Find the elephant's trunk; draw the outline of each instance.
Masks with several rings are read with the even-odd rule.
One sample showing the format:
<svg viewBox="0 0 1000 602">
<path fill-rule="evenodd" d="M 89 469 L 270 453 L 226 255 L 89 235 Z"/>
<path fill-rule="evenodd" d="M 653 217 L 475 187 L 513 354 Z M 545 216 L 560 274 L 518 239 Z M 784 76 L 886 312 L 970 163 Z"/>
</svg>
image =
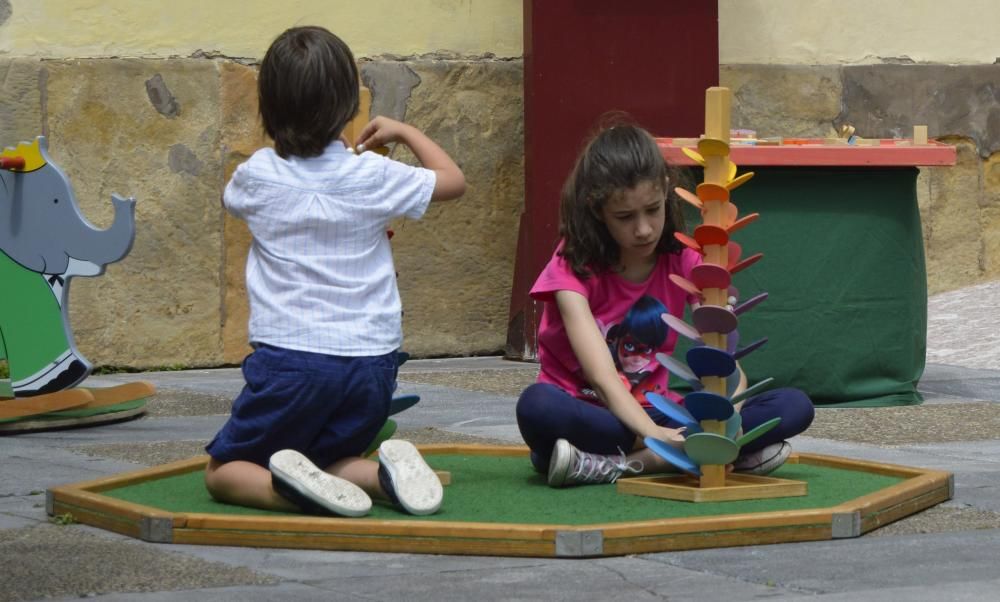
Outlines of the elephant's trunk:
<svg viewBox="0 0 1000 602">
<path fill-rule="evenodd" d="M 101 266 L 121 260 L 130 250 L 134 241 L 135 231 L 135 199 L 125 199 L 112 193 L 112 200 L 115 212 L 113 222 L 107 230 L 96 229 L 83 219 L 81 226 L 85 229 L 77 236 L 73 234 L 67 242 L 66 253 L 69 257 Z"/>
</svg>

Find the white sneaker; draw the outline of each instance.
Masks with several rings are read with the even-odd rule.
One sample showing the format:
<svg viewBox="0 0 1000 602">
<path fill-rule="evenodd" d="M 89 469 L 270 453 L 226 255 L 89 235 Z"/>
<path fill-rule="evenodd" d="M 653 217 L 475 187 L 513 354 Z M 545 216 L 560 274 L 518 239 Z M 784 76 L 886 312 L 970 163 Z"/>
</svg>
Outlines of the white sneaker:
<svg viewBox="0 0 1000 602">
<path fill-rule="evenodd" d="M 437 474 L 430 468 L 414 445 L 407 441 L 395 439 L 390 439 L 380 444 L 378 457 L 380 465 L 378 473 L 380 484 L 392 502 L 409 513 L 415 515 L 431 515 L 440 508 L 443 500 L 443 488 Z"/>
<path fill-rule="evenodd" d="M 627 462 L 624 452 L 619 456 L 603 455 L 581 451 L 564 439 L 558 439 L 551 455 L 548 473 L 548 486 L 555 487 L 577 484 L 590 484 L 613 483 L 624 473 L 639 473 L 644 469 L 641 462 Z"/>
<path fill-rule="evenodd" d="M 272 485 L 279 494 L 306 512 L 312 514 L 333 514 L 351 517 L 364 516 L 370 512 L 372 502 L 368 495 L 359 487 L 351 482 L 323 471 L 297 450 L 286 449 L 274 453 L 269 460 L 269 469 L 272 475 Z"/>
<path fill-rule="evenodd" d="M 759 475 L 763 476 L 769 474 L 783 465 L 791 454 L 792 449 L 790 444 L 786 441 L 782 441 L 767 446 L 761 449 L 741 456 L 735 461 L 733 466 L 735 472 Z"/>
</svg>

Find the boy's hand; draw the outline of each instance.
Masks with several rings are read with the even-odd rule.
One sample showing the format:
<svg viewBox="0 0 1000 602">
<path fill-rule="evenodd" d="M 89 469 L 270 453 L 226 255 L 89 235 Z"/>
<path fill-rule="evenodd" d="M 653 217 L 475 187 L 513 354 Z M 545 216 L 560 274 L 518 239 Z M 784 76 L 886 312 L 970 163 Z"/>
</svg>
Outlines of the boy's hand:
<svg viewBox="0 0 1000 602">
<path fill-rule="evenodd" d="M 359 153 L 367 149 L 373 149 L 389 144 L 406 140 L 406 129 L 412 127 L 384 116 L 377 116 L 363 128 L 354 144 Z"/>
<path fill-rule="evenodd" d="M 416 128 L 384 116 L 377 116 L 364 127 L 355 142 L 356 152 L 360 153 L 367 149 L 375 149 L 389 143 L 399 142 L 407 145 L 423 166 L 435 172 L 436 180 L 431 200 L 445 200 L 457 198 L 463 194 L 466 186 L 464 176 L 461 170 L 447 154 L 438 145 Z"/>
</svg>

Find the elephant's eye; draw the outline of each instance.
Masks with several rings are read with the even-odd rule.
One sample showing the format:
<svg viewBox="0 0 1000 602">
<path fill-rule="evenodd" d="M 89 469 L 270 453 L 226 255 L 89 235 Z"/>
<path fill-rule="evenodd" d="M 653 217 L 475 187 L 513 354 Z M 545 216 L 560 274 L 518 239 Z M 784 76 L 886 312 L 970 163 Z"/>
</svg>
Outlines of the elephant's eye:
<svg viewBox="0 0 1000 602">
<path fill-rule="evenodd" d="M 54 199 L 54 203 L 58 204 L 59 200 L 60 199 L 56 198 Z"/>
</svg>

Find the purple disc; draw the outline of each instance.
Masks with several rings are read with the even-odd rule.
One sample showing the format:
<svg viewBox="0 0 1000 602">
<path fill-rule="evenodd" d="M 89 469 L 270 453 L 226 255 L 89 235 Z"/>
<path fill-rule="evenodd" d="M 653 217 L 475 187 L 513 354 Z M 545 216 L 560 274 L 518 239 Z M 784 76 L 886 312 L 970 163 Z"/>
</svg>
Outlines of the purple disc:
<svg viewBox="0 0 1000 602">
<path fill-rule="evenodd" d="M 719 333 L 726 334 L 735 330 L 738 324 L 738 319 L 732 311 L 723 307 L 711 305 L 703 305 L 693 310 L 692 315 L 695 328 L 701 333 Z"/>
<path fill-rule="evenodd" d="M 739 315 L 751 309 L 768 297 L 768 292 L 763 292 L 735 306 L 732 313 Z"/>
<path fill-rule="evenodd" d="M 734 359 L 738 360 L 759 348 L 768 341 L 767 337 L 763 337 L 741 348 L 737 349 L 733 354 Z"/>
<path fill-rule="evenodd" d="M 668 313 L 665 313 L 660 316 L 666 324 L 673 330 L 686 337 L 699 343 L 702 343 L 699 332 L 695 328 L 688 324 L 682 319 Z"/>
<path fill-rule="evenodd" d="M 736 363 L 732 355 L 723 350 L 708 346 L 697 346 L 689 349 L 686 354 L 687 364 L 690 369 L 697 377 L 714 376 L 727 377 L 736 370 Z"/>
</svg>

